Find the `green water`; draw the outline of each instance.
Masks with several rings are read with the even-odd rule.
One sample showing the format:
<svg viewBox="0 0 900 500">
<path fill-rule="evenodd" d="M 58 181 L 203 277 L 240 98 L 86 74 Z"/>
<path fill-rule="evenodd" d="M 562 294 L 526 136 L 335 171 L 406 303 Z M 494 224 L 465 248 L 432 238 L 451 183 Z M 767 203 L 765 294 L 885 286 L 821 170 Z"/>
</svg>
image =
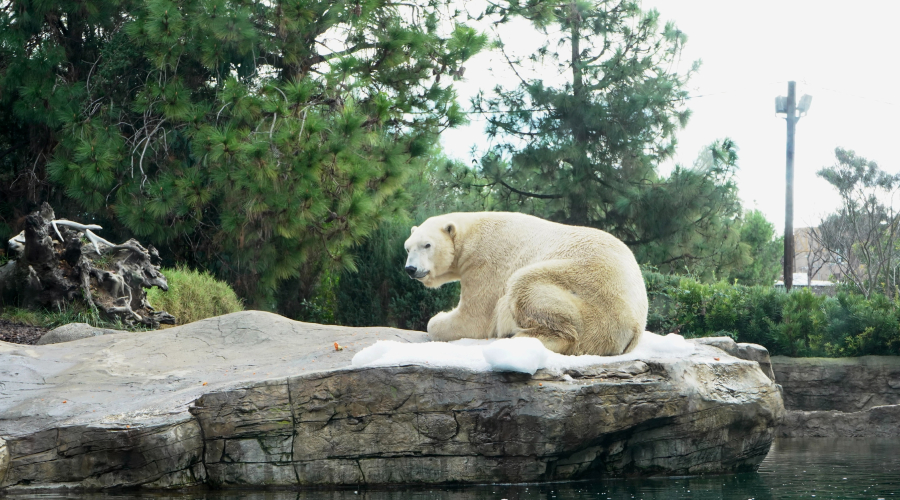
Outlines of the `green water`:
<svg viewBox="0 0 900 500">
<path fill-rule="evenodd" d="M 307 491 L 254 491 L 250 490 L 204 491 L 155 494 L 137 492 L 40 494 L 16 495 L 10 498 L 27 499 L 117 500 L 140 497 L 149 500 L 306 500 L 317 499 L 340 500 L 471 500 L 504 499 L 513 500 L 662 499 L 790 499 L 794 498 L 837 499 L 900 499 L 900 439 L 778 439 L 757 473 L 715 476 L 598 480 L 586 482 L 516 485 L 490 485 L 450 488 L 432 488 L 377 490 Z"/>
</svg>

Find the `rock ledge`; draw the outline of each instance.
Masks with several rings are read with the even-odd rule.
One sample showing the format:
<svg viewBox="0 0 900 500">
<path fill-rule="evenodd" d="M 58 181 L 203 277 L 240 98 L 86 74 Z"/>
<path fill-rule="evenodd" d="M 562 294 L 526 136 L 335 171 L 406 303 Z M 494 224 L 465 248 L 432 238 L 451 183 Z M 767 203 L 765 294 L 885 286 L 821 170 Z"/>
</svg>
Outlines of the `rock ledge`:
<svg viewBox="0 0 900 500">
<path fill-rule="evenodd" d="M 878 437 L 887 438 L 900 437 L 900 356 L 867 356 L 852 358 L 793 358 L 776 356 L 771 359 L 777 382 L 783 386 L 783 394 L 787 411 L 782 424 L 778 430 L 778 437 Z"/>
<path fill-rule="evenodd" d="M 601 475 L 695 474 L 754 470 L 767 453 L 784 410 L 778 387 L 760 370 L 760 362 L 738 359 L 715 347 L 698 343 L 695 354 L 679 359 L 651 359 L 602 364 L 564 373 L 515 374 L 410 366 L 353 369 L 349 366 L 353 354 L 378 340 L 426 342 L 424 333 L 381 328 L 346 328 L 300 323 L 267 313 L 245 311 L 153 333 L 121 333 L 38 347 L 0 343 L 0 489 L 145 487 L 170 489 L 207 483 L 216 487 L 517 482 L 575 479 Z M 336 353 L 334 341 L 346 348 Z"/>
</svg>

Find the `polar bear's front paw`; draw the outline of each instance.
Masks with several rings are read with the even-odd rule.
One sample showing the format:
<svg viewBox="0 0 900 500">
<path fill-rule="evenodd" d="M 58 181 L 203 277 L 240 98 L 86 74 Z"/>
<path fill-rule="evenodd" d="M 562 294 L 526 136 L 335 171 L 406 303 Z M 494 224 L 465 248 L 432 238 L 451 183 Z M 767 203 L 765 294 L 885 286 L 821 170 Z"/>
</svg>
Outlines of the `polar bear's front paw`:
<svg viewBox="0 0 900 500">
<path fill-rule="evenodd" d="M 451 314 L 447 312 L 440 312 L 430 319 L 427 326 L 427 331 L 432 339 L 436 341 L 442 341 L 455 340 L 459 336 L 454 336 L 451 322 L 452 318 Z"/>
<path fill-rule="evenodd" d="M 442 322 L 442 320 L 448 316 L 448 312 L 439 312 L 434 316 L 430 319 L 427 325 L 427 333 L 434 333 L 436 326 Z"/>
</svg>

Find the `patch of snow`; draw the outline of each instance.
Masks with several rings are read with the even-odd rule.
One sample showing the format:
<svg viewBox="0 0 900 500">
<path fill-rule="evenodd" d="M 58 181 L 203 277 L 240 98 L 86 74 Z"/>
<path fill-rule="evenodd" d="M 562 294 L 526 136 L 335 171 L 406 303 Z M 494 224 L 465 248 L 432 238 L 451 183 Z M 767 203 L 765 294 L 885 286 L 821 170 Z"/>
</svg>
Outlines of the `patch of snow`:
<svg viewBox="0 0 900 500">
<path fill-rule="evenodd" d="M 693 353 L 695 349 L 694 344 L 686 341 L 682 336 L 670 333 L 664 336 L 658 335 L 651 332 L 644 332 L 635 349 L 628 353 L 614 356 L 600 356 L 592 355 L 570 356 L 562 355 L 548 350 L 548 360 L 542 368 L 557 372 L 561 372 L 570 369 L 615 362 L 637 360 L 667 358 L 678 358 L 685 357 Z"/>
<path fill-rule="evenodd" d="M 482 355 L 493 371 L 509 371 L 533 374 L 539 369 L 545 366 L 548 356 L 553 353 L 546 348 L 541 341 L 535 338 L 507 338 L 498 339 L 486 346 L 482 347 Z"/>
<path fill-rule="evenodd" d="M 614 356 L 596 356 L 592 355 L 572 356 L 563 355 L 547 350 L 539 340 L 531 338 L 490 339 L 486 340 L 464 339 L 452 342 L 403 343 L 394 341 L 379 341 L 356 354 L 351 361 L 351 367 L 422 365 L 440 368 L 461 368 L 477 371 L 509 371 L 533 374 L 541 368 L 560 373 L 569 369 L 614 362 L 656 358 L 678 358 L 688 356 L 694 352 L 695 346 L 676 333 L 663 336 L 645 332 L 634 350 L 630 353 Z"/>
<path fill-rule="evenodd" d="M 491 369 L 481 352 L 481 347 L 463 345 L 452 342 L 440 342 L 408 343 L 386 340 L 388 341 L 378 341 L 373 345 L 363 349 L 352 358 L 351 367 L 378 366 L 423 365 L 442 368 L 465 368 L 475 371 L 487 371 Z"/>
</svg>

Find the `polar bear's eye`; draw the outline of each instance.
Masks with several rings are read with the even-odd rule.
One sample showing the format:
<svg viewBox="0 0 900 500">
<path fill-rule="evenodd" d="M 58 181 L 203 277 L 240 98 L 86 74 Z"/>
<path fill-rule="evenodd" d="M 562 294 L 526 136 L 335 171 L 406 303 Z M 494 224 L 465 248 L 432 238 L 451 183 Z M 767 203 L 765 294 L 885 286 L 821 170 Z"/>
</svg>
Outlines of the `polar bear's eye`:
<svg viewBox="0 0 900 500">
<path fill-rule="evenodd" d="M 430 248 L 431 246 L 430 242 L 429 244 L 427 244 L 423 247 L 426 249 Z"/>
</svg>

